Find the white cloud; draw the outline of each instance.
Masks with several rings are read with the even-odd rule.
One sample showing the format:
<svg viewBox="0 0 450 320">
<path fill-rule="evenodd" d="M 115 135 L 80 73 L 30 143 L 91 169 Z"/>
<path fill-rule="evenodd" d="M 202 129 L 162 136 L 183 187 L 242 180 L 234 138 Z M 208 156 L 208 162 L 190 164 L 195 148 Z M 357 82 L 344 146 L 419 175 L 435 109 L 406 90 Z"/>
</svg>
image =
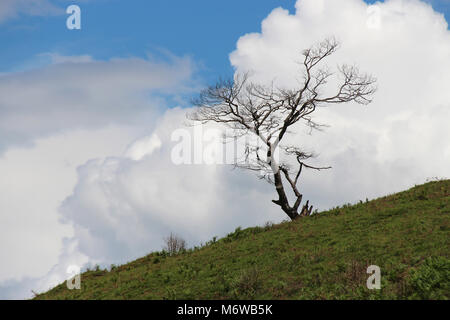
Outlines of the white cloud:
<svg viewBox="0 0 450 320">
<path fill-rule="evenodd" d="M 0 203 L 0 260 L 8 262 L 0 264 L 0 282 L 7 279 L 19 279 L 25 276 L 35 277 L 44 275 L 57 261 L 59 252 L 63 249 L 61 241 L 64 236 L 71 236 L 73 232 L 70 226 L 60 225 L 57 209 L 66 196 L 70 194 L 77 180 L 76 167 L 84 163 L 87 159 L 121 153 L 129 141 L 137 136 L 136 130 L 125 126 L 109 126 L 101 129 L 91 130 L 78 130 L 55 135 L 50 138 L 37 139 L 33 148 L 10 148 L 0 159 L 0 192 L 1 196 Z"/>
<path fill-rule="evenodd" d="M 107 61 L 94 60 L 88 56 L 66 57 L 55 54 L 50 54 L 53 63 L 42 68 L 0 75 L 0 103 L 2 107 L 0 121 L 0 154 L 6 147 L 16 144 L 29 144 L 33 139 L 64 130 L 83 128 L 95 128 L 116 123 L 130 124 L 152 122 L 155 117 L 165 106 L 163 95 L 185 93 L 188 89 L 184 83 L 189 79 L 193 69 L 192 62 L 186 58 L 173 58 L 168 62 L 161 62 L 138 58 L 114 59 Z"/>
<path fill-rule="evenodd" d="M 73 274 L 68 273 L 68 268 L 74 266 L 93 266 L 89 262 L 87 257 L 78 251 L 77 240 L 75 239 L 64 238 L 62 242 L 62 247 L 64 248 L 58 258 L 58 263 L 53 266 L 48 268 L 49 271 L 44 274 L 37 277 L 23 277 L 21 280 L 11 279 L 1 282 L 0 291 L 1 299 L 20 299 L 32 297 L 34 293 L 51 288 L 62 282 L 62 280 L 73 276 Z"/>
<path fill-rule="evenodd" d="M 162 248 L 163 238 L 171 232 L 176 232 L 188 240 L 191 245 L 208 240 L 215 235 L 222 235 L 239 225 L 249 226 L 280 217 L 278 211 L 270 205 L 271 187 L 260 182 L 251 174 L 233 170 L 228 166 L 202 165 L 175 165 L 171 159 L 171 151 L 176 143 L 171 141 L 171 133 L 183 125 L 186 110 L 176 108 L 167 112 L 159 122 L 153 134 L 134 143 L 123 157 L 113 157 L 91 160 L 78 169 L 78 182 L 73 194 L 64 201 L 61 210 L 64 219 L 73 224 L 80 251 L 92 259 L 97 259 L 104 263 L 112 263 L 123 262 Z M 200 136 L 194 143 L 200 143 L 204 137 Z M 193 128 L 189 128 L 194 139 Z"/>
<path fill-rule="evenodd" d="M 57 7 L 47 0 L 2 0 L 0 3 L 0 23 L 1 23 L 9 19 L 14 18 L 21 14 L 36 16 L 41 16 L 59 14 L 63 13 L 62 9 Z"/>
<path fill-rule="evenodd" d="M 150 154 L 155 150 L 161 147 L 162 143 L 157 135 L 151 135 L 153 136 L 141 138 L 134 142 L 127 150 L 125 154 L 125 157 L 129 158 L 136 161 L 140 160 L 144 157 Z"/>
<path fill-rule="evenodd" d="M 192 63 L 189 59 L 173 58 L 167 62 L 159 62 L 148 59 L 113 59 L 109 61 L 97 61 L 88 56 L 65 57 L 52 54 L 52 64 L 32 70 L 0 75 L 0 191 L 2 195 L 0 199 L 0 261 L 0 296 L 24 297 L 15 295 L 19 292 L 30 294 L 30 289 L 39 289 L 66 274 L 61 265 L 70 260 L 68 250 L 76 240 L 70 240 L 71 245 L 64 245 L 62 239 L 74 235 L 71 224 L 64 225 L 59 222 L 58 206 L 70 194 L 77 181 L 76 168 L 92 158 L 121 155 L 131 142 L 154 128 L 155 120 L 166 107 L 166 96 L 187 93 L 191 84 Z M 72 255 L 85 256 L 75 250 Z M 55 264 L 48 277 L 44 277 Z"/>
<path fill-rule="evenodd" d="M 53 205 L 61 201 L 60 195 L 67 194 L 75 179 L 76 185 L 71 195 L 62 202 L 59 210 L 61 221 L 71 228 L 71 232 L 63 234 L 68 237 L 65 241 L 52 245 L 41 241 L 42 236 L 36 231 L 39 240 L 34 243 L 19 241 L 23 248 L 13 245 L 11 252 L 19 252 L 25 256 L 19 263 L 35 262 L 36 273 L 26 269 L 17 271 L 16 275 L 27 274 L 26 278 L 17 277 L 15 281 L 4 281 L 0 293 L 6 298 L 31 296 L 31 289 L 39 292 L 50 288 L 68 277 L 66 270 L 69 265 L 84 266 L 88 263 L 106 265 L 126 262 L 163 247 L 163 238 L 171 232 L 175 232 L 187 240 L 190 246 L 209 240 L 214 236 L 223 236 L 239 225 L 245 227 L 270 221 L 280 221 L 282 217 L 276 207 L 270 205 L 272 188 L 255 178 L 252 173 L 235 171 L 229 166 L 201 165 L 175 165 L 171 159 L 172 148 L 179 142 L 171 142 L 171 132 L 184 126 L 186 109 L 175 108 L 166 112 L 159 120 L 153 133 L 137 140 L 125 149 L 123 142 L 130 138 L 109 135 L 109 140 L 99 140 L 117 151 L 120 145 L 125 150 L 122 155 L 95 157 L 77 168 L 77 178 L 73 178 L 74 171 L 68 170 L 63 172 L 71 177 L 60 176 L 60 181 L 52 183 L 53 187 L 41 187 L 49 192 L 56 192 L 55 196 L 45 199 Z M 194 127 L 186 128 L 198 144 L 208 137 L 193 134 Z M 42 243 L 50 253 L 42 261 L 38 254 Z M 58 238 L 55 229 L 65 227 L 53 224 L 48 231 L 53 239 Z M 54 173 L 42 172 L 44 176 L 58 176 L 62 171 L 56 166 Z M 60 139 L 67 147 L 76 145 L 75 141 Z M 7 280 L 12 276 L 15 263 L 11 263 Z M 11 261 L 14 255 L 4 251 L 5 259 Z M 55 246 L 60 250 L 61 254 L 56 263 Z M 84 138 L 96 137 L 89 131 Z M 54 223 L 56 219 L 52 216 L 46 218 Z M 47 181 L 36 175 L 37 181 Z M 57 156 L 55 163 L 62 163 Z M 48 151 L 48 159 L 54 155 Z M 92 144 L 92 149 L 99 147 Z"/>
</svg>

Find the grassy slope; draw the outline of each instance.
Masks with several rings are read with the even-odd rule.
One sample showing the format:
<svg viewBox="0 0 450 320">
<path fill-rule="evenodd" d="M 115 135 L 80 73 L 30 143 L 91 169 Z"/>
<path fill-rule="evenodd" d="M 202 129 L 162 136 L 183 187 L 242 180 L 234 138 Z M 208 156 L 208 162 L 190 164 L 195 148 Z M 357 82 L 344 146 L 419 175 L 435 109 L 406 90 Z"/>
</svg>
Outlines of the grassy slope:
<svg viewBox="0 0 450 320">
<path fill-rule="evenodd" d="M 46 293 L 39 295 L 35 299 L 244 299 L 362 299 L 449 298 L 450 251 L 449 234 L 450 192 L 450 180 L 427 183 L 403 192 L 352 206 L 348 205 L 293 222 L 286 222 L 278 225 L 237 230 L 225 238 L 211 242 L 201 248 L 196 248 L 170 258 L 163 252 L 157 252 L 109 271 L 96 269 L 82 274 L 82 290 L 68 290 L 64 283 Z M 366 267 L 372 264 L 379 265 L 382 273 L 381 290 L 368 290 L 366 286 Z"/>
</svg>

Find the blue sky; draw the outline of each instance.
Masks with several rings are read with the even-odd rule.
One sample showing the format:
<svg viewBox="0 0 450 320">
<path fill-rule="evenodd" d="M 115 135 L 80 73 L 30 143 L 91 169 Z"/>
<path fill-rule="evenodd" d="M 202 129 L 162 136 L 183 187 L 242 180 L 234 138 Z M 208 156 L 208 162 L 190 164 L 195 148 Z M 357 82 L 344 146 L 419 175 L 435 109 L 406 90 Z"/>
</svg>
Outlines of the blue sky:
<svg viewBox="0 0 450 320">
<path fill-rule="evenodd" d="M 238 38 L 245 32 L 256 32 L 260 30 L 260 23 L 275 7 L 280 6 L 290 10 L 294 9 L 295 0 L 261 0 L 256 6 L 254 1 L 210 1 L 206 0 L 190 1 L 165 1 L 161 0 L 151 1 L 143 0 L 125 1 L 115 0 L 101 1 L 86 2 L 74 1 L 55 1 L 54 3 L 63 8 L 70 4 L 77 3 L 82 11 L 82 30 L 69 30 L 65 28 L 66 14 L 50 16 L 29 16 L 23 15 L 18 19 L 9 19 L 0 26 L 0 40 L 2 47 L 0 54 L 0 72 L 35 66 L 46 62 L 36 57 L 37 53 L 56 52 L 63 55 L 75 55 L 88 54 L 97 59 L 108 59 L 112 57 L 145 56 L 149 53 L 163 59 L 167 51 L 178 56 L 189 55 L 198 65 L 200 73 L 208 78 L 213 77 L 219 74 L 229 76 L 232 71 L 227 55 L 234 49 Z"/>
<path fill-rule="evenodd" d="M 0 24 L 0 72 L 15 71 L 38 66 L 46 63 L 45 57 L 36 55 L 48 52 L 56 52 L 62 55 L 78 55 L 87 54 L 97 59 L 103 60 L 113 57 L 127 57 L 132 56 L 143 57 L 149 54 L 162 59 L 167 55 L 167 51 L 178 56 L 188 55 L 193 58 L 199 68 L 198 73 L 204 81 L 211 81 L 219 76 L 230 76 L 232 72 L 228 56 L 235 48 L 237 39 L 245 33 L 260 31 L 261 21 L 275 8 L 280 6 L 293 12 L 296 0 L 220 1 L 201 0 L 193 1 L 136 0 L 132 1 L 115 0 L 83 1 L 53 0 L 53 4 L 63 10 L 70 4 L 78 4 L 82 10 L 82 30 L 78 31 L 66 29 L 65 24 L 68 15 L 63 12 L 48 15 L 36 16 L 19 13 L 17 18 L 10 18 Z M 449 0 L 430 1 L 435 9 L 445 14 L 448 20 L 450 9 Z"/>
</svg>

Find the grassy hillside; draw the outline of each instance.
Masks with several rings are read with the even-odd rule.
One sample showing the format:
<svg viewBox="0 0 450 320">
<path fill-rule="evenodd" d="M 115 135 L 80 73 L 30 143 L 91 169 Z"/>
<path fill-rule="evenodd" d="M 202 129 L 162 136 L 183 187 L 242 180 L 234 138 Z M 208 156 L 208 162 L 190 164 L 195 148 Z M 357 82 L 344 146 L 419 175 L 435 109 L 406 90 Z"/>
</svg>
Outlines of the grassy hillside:
<svg viewBox="0 0 450 320">
<path fill-rule="evenodd" d="M 164 252 L 156 252 L 128 264 L 113 268 L 109 271 L 96 269 L 82 273 L 82 290 L 68 290 L 64 283 L 46 293 L 38 295 L 35 299 L 448 299 L 450 295 L 450 239 L 449 235 L 450 193 L 450 180 L 427 183 L 403 192 L 367 202 L 335 208 L 308 218 L 302 218 L 297 221 L 242 230 L 238 228 L 223 239 L 215 240 L 200 248 L 195 248 L 174 256 L 169 256 Z M 368 290 L 366 286 L 366 267 L 373 264 L 381 268 L 381 290 Z"/>
</svg>

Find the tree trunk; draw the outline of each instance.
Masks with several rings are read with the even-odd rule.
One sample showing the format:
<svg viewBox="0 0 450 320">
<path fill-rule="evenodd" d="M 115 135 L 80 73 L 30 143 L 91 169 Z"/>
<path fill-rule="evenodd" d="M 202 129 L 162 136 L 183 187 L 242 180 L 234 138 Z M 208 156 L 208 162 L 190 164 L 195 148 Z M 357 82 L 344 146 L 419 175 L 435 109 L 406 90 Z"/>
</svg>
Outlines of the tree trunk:
<svg viewBox="0 0 450 320">
<path fill-rule="evenodd" d="M 272 202 L 280 206 L 283 211 L 287 214 L 292 221 L 300 217 L 307 216 L 311 216 L 313 206 L 309 206 L 309 199 L 306 203 L 302 208 L 300 213 L 297 212 L 297 209 L 293 208 L 289 205 L 289 202 L 285 192 L 283 183 L 280 171 L 274 174 L 274 180 L 276 189 L 279 199 L 277 200 L 272 200 Z M 301 194 L 300 197 L 301 200 Z"/>
<path fill-rule="evenodd" d="M 276 200 L 272 200 L 275 204 L 279 205 L 284 212 L 288 215 L 291 220 L 295 220 L 299 215 L 294 209 L 290 207 L 284 188 L 281 176 L 280 171 L 279 171 L 274 174 L 274 180 L 277 193 L 280 199 Z"/>
</svg>

